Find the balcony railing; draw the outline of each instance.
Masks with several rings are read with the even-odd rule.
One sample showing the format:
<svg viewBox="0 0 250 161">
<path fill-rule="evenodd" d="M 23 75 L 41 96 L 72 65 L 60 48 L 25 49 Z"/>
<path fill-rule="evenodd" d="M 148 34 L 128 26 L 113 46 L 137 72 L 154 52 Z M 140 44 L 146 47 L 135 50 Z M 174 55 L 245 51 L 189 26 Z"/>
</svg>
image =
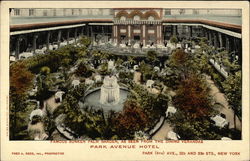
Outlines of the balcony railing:
<svg viewBox="0 0 250 161">
<path fill-rule="evenodd" d="M 133 24 L 156 24 L 154 25 L 159 24 L 160 24 L 163 22 L 160 20 L 114 20 L 114 24 L 126 24 L 124 25 Z"/>
</svg>

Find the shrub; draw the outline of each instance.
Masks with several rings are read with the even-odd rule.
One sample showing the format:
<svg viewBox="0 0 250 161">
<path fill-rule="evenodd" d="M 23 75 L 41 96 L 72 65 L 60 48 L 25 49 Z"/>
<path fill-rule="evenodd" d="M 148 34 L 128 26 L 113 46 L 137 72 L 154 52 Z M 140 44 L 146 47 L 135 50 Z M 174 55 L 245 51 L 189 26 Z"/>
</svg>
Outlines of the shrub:
<svg viewBox="0 0 250 161">
<path fill-rule="evenodd" d="M 45 66 L 40 69 L 40 73 L 43 75 L 48 75 L 50 72 L 50 68 L 46 66 Z"/>
</svg>

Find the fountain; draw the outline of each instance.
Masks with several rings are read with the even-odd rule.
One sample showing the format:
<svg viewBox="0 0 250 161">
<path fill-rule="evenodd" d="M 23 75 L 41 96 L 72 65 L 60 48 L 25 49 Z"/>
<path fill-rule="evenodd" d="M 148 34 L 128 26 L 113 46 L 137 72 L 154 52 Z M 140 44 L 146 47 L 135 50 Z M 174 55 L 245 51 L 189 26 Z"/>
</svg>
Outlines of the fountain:
<svg viewBox="0 0 250 161">
<path fill-rule="evenodd" d="M 81 99 L 79 103 L 81 109 L 82 108 L 88 106 L 95 109 L 102 109 L 106 112 L 110 111 L 111 110 L 118 112 L 118 111 L 122 111 L 124 102 L 126 101 L 128 93 L 128 89 L 124 87 L 119 86 L 119 84 L 117 82 L 117 77 L 113 75 L 111 76 L 106 76 L 104 77 L 102 86 L 86 91 L 85 96 Z"/>
<path fill-rule="evenodd" d="M 117 81 L 117 77 L 115 74 L 115 68 L 114 61 L 110 60 L 108 63 L 108 70 L 109 70 L 114 74 L 107 76 L 104 77 L 102 86 L 93 89 L 87 90 L 84 96 L 79 102 L 79 104 L 80 108 L 89 107 L 93 109 L 103 109 L 104 113 L 108 113 L 110 110 L 118 112 L 123 110 L 123 105 L 127 98 L 128 93 L 129 93 L 127 88 L 120 86 L 119 85 Z M 98 80 L 102 80 L 100 74 Z"/>
<path fill-rule="evenodd" d="M 117 82 L 117 78 L 114 76 L 105 76 L 103 83 L 102 87 L 101 85 L 100 103 L 103 104 L 117 104 L 119 102 L 120 98 L 120 87 Z"/>
</svg>

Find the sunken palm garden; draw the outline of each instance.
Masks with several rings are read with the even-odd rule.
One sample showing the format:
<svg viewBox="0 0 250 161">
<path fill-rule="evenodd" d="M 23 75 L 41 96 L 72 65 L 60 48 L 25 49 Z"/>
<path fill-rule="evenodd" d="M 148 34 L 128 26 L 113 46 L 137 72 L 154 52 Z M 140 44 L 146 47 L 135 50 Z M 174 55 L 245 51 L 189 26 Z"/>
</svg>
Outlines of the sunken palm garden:
<svg viewBox="0 0 250 161">
<path fill-rule="evenodd" d="M 97 19 L 73 21 L 57 22 L 48 22 L 47 15 L 38 18 L 33 15 L 34 25 L 17 24 L 10 27 L 10 93 L 9 114 L 10 140 L 145 140 L 149 139 L 158 140 L 241 140 L 242 103 L 242 75 L 241 30 L 240 26 L 204 21 L 192 20 L 181 20 L 171 19 L 172 14 L 178 14 L 185 17 L 183 10 L 170 11 L 167 9 L 113 9 L 114 13 L 109 15 L 104 8 L 101 13 L 106 16 Z M 18 8 L 12 13 L 18 16 Z M 11 18 L 19 23 L 18 17 Z M 51 20 L 61 19 L 55 16 Z M 199 12 L 213 13 L 205 10 Z M 72 11 L 63 13 L 76 13 Z"/>
<path fill-rule="evenodd" d="M 221 112 L 225 108 L 230 108 L 233 112 L 234 122 L 239 121 L 241 114 L 241 68 L 237 60 L 230 60 L 227 50 L 210 47 L 206 38 L 198 38 L 190 40 L 186 40 L 181 43 L 176 36 L 172 36 L 169 42 L 168 53 L 161 54 L 156 50 L 144 51 L 145 55 L 127 54 L 119 55 L 97 47 L 93 47 L 88 37 L 82 37 L 73 45 L 68 45 L 56 50 L 51 50 L 46 54 L 33 56 L 26 59 L 19 60 L 10 64 L 10 119 L 10 129 L 11 139 L 17 140 L 30 139 L 46 140 L 75 139 L 100 139 L 104 140 L 117 139 L 153 139 L 161 130 L 163 124 L 169 124 L 168 134 L 173 134 L 172 138 L 168 135 L 163 139 L 206 140 L 212 140 L 226 138 L 241 139 L 241 131 L 235 127 L 236 123 L 231 127 L 226 115 Z M 211 60 L 222 60 L 221 64 L 231 73 L 226 79 L 213 65 Z M 192 51 L 182 47 L 184 43 L 191 44 Z M 216 98 L 214 92 L 220 93 L 227 99 Z M 218 122 L 218 118 L 225 121 Z M 180 43 L 182 46 L 177 47 Z"/>
</svg>

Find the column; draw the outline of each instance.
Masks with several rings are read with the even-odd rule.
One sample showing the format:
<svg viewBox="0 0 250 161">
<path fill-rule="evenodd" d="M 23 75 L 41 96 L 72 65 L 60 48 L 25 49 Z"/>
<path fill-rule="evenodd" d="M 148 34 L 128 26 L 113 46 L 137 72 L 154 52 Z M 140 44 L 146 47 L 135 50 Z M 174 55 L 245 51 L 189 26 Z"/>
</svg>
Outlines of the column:
<svg viewBox="0 0 250 161">
<path fill-rule="evenodd" d="M 80 37 L 81 36 L 83 36 L 84 28 L 85 27 L 81 27 Z"/>
<path fill-rule="evenodd" d="M 128 44 L 130 44 L 131 40 L 131 25 L 128 25 Z"/>
<path fill-rule="evenodd" d="M 69 30 L 68 28 L 66 32 L 68 33 L 66 33 L 67 45 L 69 45 L 69 40 L 70 28 Z"/>
<path fill-rule="evenodd" d="M 213 33 L 214 40 L 213 38 L 214 42 L 214 47 L 217 48 L 219 47 L 217 39 L 217 32 L 215 30 Z"/>
<path fill-rule="evenodd" d="M 219 32 L 218 33 L 219 43 L 219 47 L 222 48 L 223 46 L 222 34 Z"/>
<path fill-rule="evenodd" d="M 225 35 L 226 43 L 226 49 L 229 53 L 230 51 L 230 44 L 228 35 Z"/>
<path fill-rule="evenodd" d="M 17 60 L 20 52 L 20 41 L 22 40 L 20 36 L 18 36 L 16 42 L 16 47 L 15 56 Z"/>
<path fill-rule="evenodd" d="M 176 37 L 177 33 L 177 26 L 175 24 L 173 27 L 173 35 L 175 35 Z"/>
<path fill-rule="evenodd" d="M 143 42 L 143 46 L 147 45 L 146 44 L 146 28 L 145 23 L 142 27 L 143 31 L 143 35 L 142 33 L 143 37 L 142 38 Z"/>
<path fill-rule="evenodd" d="M 104 26 L 101 26 L 102 32 L 102 36 L 101 43 L 103 43 L 103 41 L 106 42 L 105 39 L 105 37 Z"/>
<path fill-rule="evenodd" d="M 36 35 L 35 33 L 33 36 L 33 50 L 34 54 L 37 47 L 37 41 L 36 41 L 38 37 L 37 33 Z"/>
<path fill-rule="evenodd" d="M 51 33 L 49 30 L 47 33 L 47 43 L 46 41 L 47 45 L 45 46 L 47 46 L 47 50 L 49 50 L 50 37 Z"/>
<path fill-rule="evenodd" d="M 75 28 L 74 33 L 74 37 L 76 42 L 77 36 L 77 28 Z"/>
<path fill-rule="evenodd" d="M 117 25 L 114 25 L 113 28 L 113 42 L 117 44 L 118 46 L 117 41 Z"/>
<path fill-rule="evenodd" d="M 93 44 L 94 40 L 93 27 L 94 26 L 89 26 L 90 30 L 90 33 L 89 33 L 92 44 Z"/>
<path fill-rule="evenodd" d="M 58 49 L 60 47 L 61 37 L 61 30 L 58 30 L 58 34 L 57 39 Z"/>
<path fill-rule="evenodd" d="M 89 32 L 89 27 L 88 22 L 85 27 L 86 27 L 86 36 L 89 37 L 90 37 Z"/>
<path fill-rule="evenodd" d="M 191 39 L 192 35 L 192 26 L 188 26 L 189 32 L 189 36 Z"/>
<path fill-rule="evenodd" d="M 95 39 L 93 31 L 93 26 L 89 26 L 90 30 L 90 34 L 89 32 L 90 36 L 90 38 L 93 45 Z"/>
<path fill-rule="evenodd" d="M 209 42 L 212 46 L 213 45 L 212 36 L 212 34 L 210 30 L 208 30 Z"/>
<path fill-rule="evenodd" d="M 162 31 L 163 33 L 162 29 L 162 25 L 159 25 L 159 37 L 160 35 L 159 43 L 162 44 Z"/>
<path fill-rule="evenodd" d="M 159 33 L 159 26 L 157 24 L 156 29 L 156 44 L 159 44 L 159 36 L 160 38 Z"/>
<path fill-rule="evenodd" d="M 203 32 L 205 33 L 205 37 L 206 37 L 208 41 L 209 39 L 209 37 L 207 29 L 203 28 Z"/>
</svg>

